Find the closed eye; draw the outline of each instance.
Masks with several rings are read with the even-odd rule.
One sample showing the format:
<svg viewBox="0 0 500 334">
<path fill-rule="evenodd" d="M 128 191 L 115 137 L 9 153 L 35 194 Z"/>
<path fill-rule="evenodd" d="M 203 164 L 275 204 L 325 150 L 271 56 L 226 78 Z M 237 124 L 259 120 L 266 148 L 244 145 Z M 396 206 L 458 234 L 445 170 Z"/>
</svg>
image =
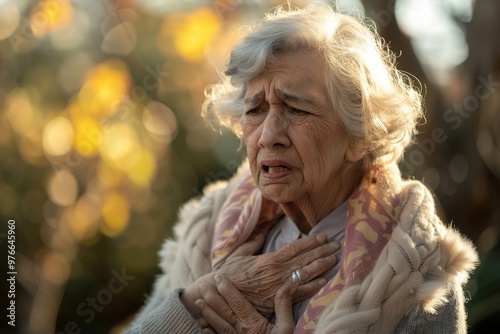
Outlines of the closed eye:
<svg viewBox="0 0 500 334">
<path fill-rule="evenodd" d="M 251 109 L 245 112 L 246 115 L 256 115 L 260 113 L 261 111 L 261 109 L 259 108 L 254 108 L 252 109 Z"/>
<path fill-rule="evenodd" d="M 303 115 L 308 114 L 310 113 L 304 110 L 291 107 L 289 107 L 289 111 L 294 114 L 299 115 Z"/>
</svg>

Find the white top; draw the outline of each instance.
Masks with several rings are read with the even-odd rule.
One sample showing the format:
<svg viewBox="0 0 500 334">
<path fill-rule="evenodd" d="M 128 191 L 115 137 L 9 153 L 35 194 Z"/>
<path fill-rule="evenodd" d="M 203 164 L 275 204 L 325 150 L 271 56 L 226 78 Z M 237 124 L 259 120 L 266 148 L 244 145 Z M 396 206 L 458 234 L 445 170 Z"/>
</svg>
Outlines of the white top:
<svg viewBox="0 0 500 334">
<path fill-rule="evenodd" d="M 347 213 L 347 201 L 345 201 L 310 230 L 309 234 L 302 233 L 291 219 L 285 215 L 269 230 L 263 248 L 262 253 L 268 253 L 276 251 L 288 243 L 310 234 L 325 233 L 330 241 L 337 240 L 342 245 L 344 240 L 345 228 Z M 335 253 L 337 260 L 336 265 L 332 268 L 324 273 L 320 276 L 329 281 L 335 276 L 339 269 L 342 251 L 342 247 Z M 293 305 L 293 313 L 296 324 L 305 310 L 311 298 L 309 298 Z M 275 319 L 274 315 L 270 321 L 274 323 Z"/>
</svg>

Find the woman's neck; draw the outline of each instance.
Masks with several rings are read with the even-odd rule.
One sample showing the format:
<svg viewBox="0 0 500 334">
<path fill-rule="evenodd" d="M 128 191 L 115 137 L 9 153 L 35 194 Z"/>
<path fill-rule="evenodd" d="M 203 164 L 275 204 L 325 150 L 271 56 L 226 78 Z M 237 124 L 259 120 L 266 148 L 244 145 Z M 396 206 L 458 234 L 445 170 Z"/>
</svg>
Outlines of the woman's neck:
<svg viewBox="0 0 500 334">
<path fill-rule="evenodd" d="M 325 217 L 346 201 L 360 183 L 362 177 L 355 173 L 358 176 L 342 178 L 337 184 L 333 184 L 329 193 L 313 194 L 296 202 L 283 203 L 281 206 L 284 212 L 297 226 L 302 233 L 308 234 L 314 226 L 318 224 Z"/>
</svg>

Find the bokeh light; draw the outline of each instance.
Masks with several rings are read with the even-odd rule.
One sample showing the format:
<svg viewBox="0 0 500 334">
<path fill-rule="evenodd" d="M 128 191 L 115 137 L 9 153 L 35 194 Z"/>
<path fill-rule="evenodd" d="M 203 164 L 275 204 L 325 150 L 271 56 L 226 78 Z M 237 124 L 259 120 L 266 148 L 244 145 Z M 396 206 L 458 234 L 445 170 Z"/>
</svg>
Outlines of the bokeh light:
<svg viewBox="0 0 500 334">
<path fill-rule="evenodd" d="M 43 134 L 43 146 L 45 150 L 49 155 L 56 156 L 60 156 L 68 153 L 72 146 L 73 138 L 74 133 L 72 125 L 68 119 L 63 117 L 59 116 L 50 121 L 45 127 Z"/>
<path fill-rule="evenodd" d="M 173 55 L 172 45 L 174 47 L 177 54 L 187 61 L 194 62 L 198 62 L 204 57 L 207 47 L 211 42 L 213 38 L 217 35 L 221 28 L 221 23 L 218 15 L 212 9 L 206 8 L 200 8 L 191 12 L 175 13 L 165 19 L 161 28 L 161 33 L 157 42 L 159 49 L 163 51 L 166 55 Z M 173 40 L 173 43 L 169 43 L 169 40 Z"/>
<path fill-rule="evenodd" d="M 89 114 L 98 119 L 108 117 L 113 114 L 114 110 L 120 103 L 127 93 L 130 85 L 130 78 L 126 66 L 121 60 L 116 59 L 112 59 L 97 65 L 90 69 L 82 88 L 79 93 L 79 97 L 78 101 L 82 112 Z"/>
<path fill-rule="evenodd" d="M 112 237 L 116 236 L 122 232 L 128 224 L 129 220 L 130 212 L 130 208 L 128 202 L 124 199 L 122 195 L 117 192 L 112 192 L 107 195 L 103 202 L 102 213 L 103 218 L 104 222 L 101 226 L 102 232 L 107 235 Z"/>
<path fill-rule="evenodd" d="M 75 178 L 71 172 L 64 169 L 54 172 L 48 182 L 47 193 L 52 202 L 60 206 L 67 206 L 75 202 L 78 192 L 78 184 Z"/>
<path fill-rule="evenodd" d="M 31 31 L 33 32 L 34 36 L 40 39 L 53 30 L 62 29 L 66 27 L 71 22 L 73 14 L 73 6 L 69 0 L 40 0 L 33 8 L 29 19 Z"/>
<path fill-rule="evenodd" d="M 18 6 L 15 0 L 7 0 L 0 3 L 0 40 L 3 40 L 11 36 L 17 28 L 20 22 L 20 14 Z"/>
<path fill-rule="evenodd" d="M 152 138 L 161 143 L 170 143 L 176 136 L 178 129 L 176 117 L 172 110 L 165 105 L 156 101 L 151 101 L 145 108 L 143 114 L 143 122 L 144 126 L 149 132 Z"/>
</svg>

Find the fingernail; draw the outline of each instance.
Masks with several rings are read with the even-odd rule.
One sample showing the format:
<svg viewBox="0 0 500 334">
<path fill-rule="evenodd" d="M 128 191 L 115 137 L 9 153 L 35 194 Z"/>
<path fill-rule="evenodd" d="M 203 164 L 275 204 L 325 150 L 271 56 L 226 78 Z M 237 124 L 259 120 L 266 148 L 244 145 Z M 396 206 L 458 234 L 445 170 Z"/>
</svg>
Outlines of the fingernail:
<svg viewBox="0 0 500 334">
<path fill-rule="evenodd" d="M 330 255 L 326 257 L 326 260 L 330 262 L 334 262 L 336 259 L 335 255 Z"/>
<path fill-rule="evenodd" d="M 215 275 L 214 279 L 217 285 L 220 285 L 218 284 L 222 283 L 222 279 L 220 275 Z"/>
<path fill-rule="evenodd" d="M 338 249 L 340 246 L 339 242 L 335 240 L 336 241 L 329 242 L 328 245 L 333 249 Z"/>
<path fill-rule="evenodd" d="M 200 287 L 200 290 L 203 292 L 207 292 L 208 290 L 208 285 L 204 284 L 203 283 Z"/>
<path fill-rule="evenodd" d="M 327 238 L 326 234 L 322 233 L 319 233 L 317 236 L 317 240 L 318 240 L 323 242 L 327 240 Z"/>
<path fill-rule="evenodd" d="M 199 299 L 195 301 L 195 306 L 201 311 L 205 308 L 205 304 L 203 300 Z"/>
<path fill-rule="evenodd" d="M 323 286 L 327 283 L 326 279 L 322 278 L 318 280 L 318 284 L 319 286 Z"/>
</svg>

